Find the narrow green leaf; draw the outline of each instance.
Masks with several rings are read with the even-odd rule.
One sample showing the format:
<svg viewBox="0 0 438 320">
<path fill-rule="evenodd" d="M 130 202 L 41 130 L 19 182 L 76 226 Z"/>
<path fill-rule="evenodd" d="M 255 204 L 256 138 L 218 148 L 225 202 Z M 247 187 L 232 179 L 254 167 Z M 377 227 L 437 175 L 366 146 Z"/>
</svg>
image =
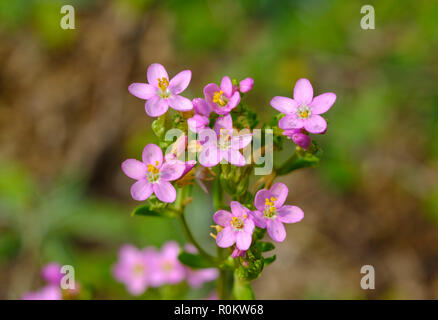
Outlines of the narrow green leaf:
<svg viewBox="0 0 438 320">
<path fill-rule="evenodd" d="M 164 207 L 165 208 L 153 209 L 149 204 L 145 204 L 137 207 L 132 211 L 131 216 L 143 216 L 164 217 L 174 217 L 177 215 L 173 211 L 169 209 Z"/>
<path fill-rule="evenodd" d="M 273 255 L 273 256 L 266 258 L 264 258 L 264 266 L 266 266 L 270 264 L 276 260 L 276 255 Z"/>
<path fill-rule="evenodd" d="M 273 243 L 269 242 L 257 242 L 256 245 L 257 249 L 261 252 L 265 252 L 270 251 L 275 249 L 275 245 Z"/>
</svg>

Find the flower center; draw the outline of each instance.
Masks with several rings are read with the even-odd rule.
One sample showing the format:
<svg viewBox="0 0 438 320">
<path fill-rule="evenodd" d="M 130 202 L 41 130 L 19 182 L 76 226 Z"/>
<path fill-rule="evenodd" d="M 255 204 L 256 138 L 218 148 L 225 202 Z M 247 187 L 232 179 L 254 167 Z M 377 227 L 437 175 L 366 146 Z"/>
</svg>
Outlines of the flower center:
<svg viewBox="0 0 438 320">
<path fill-rule="evenodd" d="M 138 264 L 134 265 L 133 269 L 133 273 L 136 275 L 141 275 L 143 273 L 145 269 L 143 265 L 141 264 Z"/>
<path fill-rule="evenodd" d="M 267 218 L 274 218 L 276 215 L 276 209 L 274 201 L 278 200 L 276 199 L 278 198 L 272 197 L 270 198 L 266 198 L 265 201 L 265 205 L 264 216 Z"/>
<path fill-rule="evenodd" d="M 169 261 L 164 261 L 161 266 L 163 271 L 168 273 L 168 272 L 172 271 L 173 267 L 173 264 Z"/>
<path fill-rule="evenodd" d="M 160 177 L 160 172 L 158 168 L 156 167 L 159 165 L 159 161 L 155 161 L 155 166 L 151 164 L 148 164 L 147 167 L 147 177 L 149 181 L 149 182 L 154 183 L 158 182 Z"/>
<path fill-rule="evenodd" d="M 236 217 L 233 217 L 231 221 L 231 225 L 234 229 L 239 230 L 243 229 L 244 225 L 244 220 L 240 218 Z M 247 217 L 247 215 L 244 215 L 243 218 L 246 219 Z"/>
<path fill-rule="evenodd" d="M 160 79 L 161 78 L 156 79 L 158 80 L 158 86 L 160 90 L 159 95 L 163 98 L 169 98 L 171 94 L 169 90 L 168 91 L 169 82 L 167 78 L 163 77 Z"/>
<path fill-rule="evenodd" d="M 223 91 L 221 90 L 216 92 L 215 92 L 213 96 L 213 102 L 217 104 L 222 107 L 223 107 L 228 103 L 228 99 L 227 98 L 223 96 Z"/>
<path fill-rule="evenodd" d="M 220 129 L 219 142 L 219 148 L 223 150 L 228 150 L 231 145 L 231 136 L 229 133 L 228 129 L 222 128 Z"/>
<path fill-rule="evenodd" d="M 309 107 L 305 105 L 302 106 L 300 106 L 297 111 L 297 114 L 300 118 L 305 119 L 311 116 L 311 111 Z"/>
</svg>

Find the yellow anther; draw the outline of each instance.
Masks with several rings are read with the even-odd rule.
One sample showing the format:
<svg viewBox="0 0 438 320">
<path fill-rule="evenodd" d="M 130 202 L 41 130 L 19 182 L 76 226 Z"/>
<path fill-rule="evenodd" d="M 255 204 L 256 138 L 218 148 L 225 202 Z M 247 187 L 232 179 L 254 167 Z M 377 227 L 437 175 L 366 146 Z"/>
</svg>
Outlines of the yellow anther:
<svg viewBox="0 0 438 320">
<path fill-rule="evenodd" d="M 246 213 L 243 217 L 245 220 L 247 217 Z"/>
<path fill-rule="evenodd" d="M 214 93 L 213 98 L 213 102 L 218 104 L 223 107 L 224 106 L 227 104 L 223 96 L 223 91 L 221 90 L 219 91 Z"/>
<path fill-rule="evenodd" d="M 271 197 L 271 200 L 272 202 L 277 201 L 277 198 L 273 197 Z"/>
<path fill-rule="evenodd" d="M 164 77 L 160 78 L 162 79 L 158 78 L 158 86 L 163 92 L 166 91 L 167 87 L 169 86 L 169 82 L 167 78 Z"/>
<path fill-rule="evenodd" d="M 159 173 L 159 169 L 153 165 L 152 164 L 148 164 L 147 167 L 147 171 L 149 172 L 153 172 L 151 173 L 155 174 Z"/>
<path fill-rule="evenodd" d="M 309 110 L 302 110 L 304 111 L 300 111 L 300 117 L 303 118 L 307 118 L 309 115 Z"/>
<path fill-rule="evenodd" d="M 159 164 L 159 161 L 157 160 L 155 163 L 156 168 Z"/>
</svg>

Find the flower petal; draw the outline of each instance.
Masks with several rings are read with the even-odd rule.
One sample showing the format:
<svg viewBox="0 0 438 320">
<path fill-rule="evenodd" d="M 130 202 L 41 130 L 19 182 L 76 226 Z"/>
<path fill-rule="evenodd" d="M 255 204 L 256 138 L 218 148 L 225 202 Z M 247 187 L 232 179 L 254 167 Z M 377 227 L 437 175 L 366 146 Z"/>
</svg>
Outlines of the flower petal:
<svg viewBox="0 0 438 320">
<path fill-rule="evenodd" d="M 249 214 L 249 210 L 237 201 L 231 201 L 230 205 L 231 209 L 232 215 L 236 217 L 243 218 L 244 216 Z"/>
<path fill-rule="evenodd" d="M 272 196 L 271 192 L 270 191 L 266 189 L 261 189 L 263 190 L 259 190 L 256 194 L 254 204 L 257 209 L 262 212 L 264 211 L 265 207 L 265 203 L 266 199 L 270 199 Z"/>
<path fill-rule="evenodd" d="M 298 105 L 296 101 L 287 97 L 277 96 L 272 99 L 270 103 L 272 107 L 284 114 L 295 113 L 297 110 Z"/>
<path fill-rule="evenodd" d="M 234 230 L 230 227 L 226 227 L 216 235 L 216 242 L 218 246 L 222 248 L 226 248 L 231 246 L 235 243 L 236 239 L 236 235 Z"/>
<path fill-rule="evenodd" d="M 287 114 L 287 115 L 280 119 L 278 124 L 281 129 L 300 129 L 304 127 L 304 122 L 302 119 L 298 118 L 296 114 Z"/>
<path fill-rule="evenodd" d="M 145 110 L 148 115 L 152 117 L 158 117 L 162 115 L 167 112 L 168 108 L 168 103 L 163 99 L 158 96 L 155 96 L 146 101 L 145 106 Z"/>
<path fill-rule="evenodd" d="M 216 212 L 213 217 L 214 221 L 219 225 L 225 227 L 230 225 L 232 218 L 232 214 L 229 212 L 225 210 L 220 210 Z"/>
<path fill-rule="evenodd" d="M 200 131 L 200 130 L 204 128 L 209 124 L 209 120 L 208 117 L 202 115 L 196 114 L 194 116 L 188 119 L 187 118 L 187 123 L 190 130 L 196 133 Z"/>
<path fill-rule="evenodd" d="M 304 216 L 304 213 L 302 209 L 296 206 L 287 205 L 282 207 L 277 211 L 278 213 L 278 218 L 281 222 L 286 223 L 294 223 L 298 222 L 302 220 Z"/>
<path fill-rule="evenodd" d="M 184 91 L 188 86 L 190 82 L 192 74 L 190 70 L 185 70 L 180 72 L 171 79 L 169 83 L 168 89 L 174 94 L 178 94 Z"/>
<path fill-rule="evenodd" d="M 239 167 L 247 165 L 246 164 L 246 160 L 244 156 L 237 150 L 233 149 L 230 148 L 227 153 L 227 159 L 226 157 L 227 162 Z"/>
<path fill-rule="evenodd" d="M 135 159 L 128 159 L 123 162 L 121 166 L 123 171 L 128 177 L 136 180 L 140 180 L 146 177 L 147 173 L 147 168 L 145 164 Z"/>
<path fill-rule="evenodd" d="M 229 114 L 224 116 L 219 116 L 216 120 L 214 127 L 214 129 L 217 135 L 219 135 L 222 128 L 223 129 L 228 129 L 230 130 L 229 134 L 232 134 L 232 126 L 233 126 L 231 114 L 230 116 Z"/>
<path fill-rule="evenodd" d="M 255 225 L 251 214 L 250 213 L 249 209 L 248 212 L 246 214 L 247 218 L 244 221 L 244 226 L 243 231 L 252 235 L 253 232 L 255 228 Z"/>
<path fill-rule="evenodd" d="M 256 226 L 260 228 L 266 228 L 266 220 L 264 217 L 263 213 L 259 211 L 253 211 L 252 210 L 251 215 Z"/>
<path fill-rule="evenodd" d="M 151 98 L 156 95 L 157 89 L 153 86 L 149 84 L 141 83 L 133 83 L 128 87 L 128 91 L 133 95 L 141 99 L 143 99 L 147 100 Z"/>
<path fill-rule="evenodd" d="M 152 190 L 152 185 L 145 179 L 135 182 L 131 187 L 131 194 L 133 199 L 139 201 L 143 201 L 147 199 L 152 194 L 153 188 Z"/>
<path fill-rule="evenodd" d="M 216 145 L 212 144 L 208 145 L 204 150 L 203 149 L 199 155 L 199 162 L 205 167 L 212 167 L 216 165 L 220 162 L 221 158 L 220 157 L 220 153 Z"/>
<path fill-rule="evenodd" d="M 248 250 L 251 244 L 252 239 L 252 235 L 249 233 L 242 231 L 241 231 L 237 233 L 236 238 L 236 245 L 238 249 L 243 250 Z"/>
<path fill-rule="evenodd" d="M 150 144 L 146 145 L 142 153 L 142 159 L 143 161 L 146 165 L 151 164 L 156 167 L 161 167 L 161 166 L 163 162 L 163 154 L 161 148 L 154 144 Z"/>
<path fill-rule="evenodd" d="M 176 199 L 176 191 L 172 184 L 168 181 L 160 180 L 160 181 L 152 185 L 153 186 L 153 190 L 158 199 L 163 202 L 169 203 L 173 203 Z"/>
<path fill-rule="evenodd" d="M 222 90 L 226 97 L 230 97 L 232 94 L 232 83 L 231 79 L 227 76 L 226 76 L 221 79 L 220 89 Z"/>
<path fill-rule="evenodd" d="M 305 121 L 304 126 L 304 128 L 309 132 L 315 134 L 319 134 L 325 132 L 327 128 L 327 123 L 325 119 L 319 115 L 314 114 L 316 115 L 312 115 Z"/>
<path fill-rule="evenodd" d="M 172 181 L 176 180 L 180 178 L 184 172 L 186 167 L 184 162 L 177 160 L 172 160 L 169 162 L 165 162 L 161 168 L 160 171 L 161 175 L 160 178 L 165 181 Z"/>
<path fill-rule="evenodd" d="M 239 135 L 233 136 L 231 139 L 231 148 L 237 150 L 241 149 L 245 147 L 252 142 L 252 134 L 241 134 Z"/>
<path fill-rule="evenodd" d="M 227 106 L 230 110 L 234 108 L 239 104 L 240 100 L 240 94 L 237 90 L 230 98 L 228 102 Z"/>
<path fill-rule="evenodd" d="M 277 198 L 276 202 L 275 200 L 275 205 L 277 209 L 283 206 L 284 203 L 288 195 L 288 190 L 287 186 L 283 183 L 279 183 L 281 182 L 274 184 L 269 190 L 273 197 Z"/>
<path fill-rule="evenodd" d="M 247 92 L 251 90 L 254 84 L 254 79 L 253 79 L 249 77 L 242 80 L 239 83 L 239 91 L 243 93 Z"/>
<path fill-rule="evenodd" d="M 220 89 L 218 85 L 213 83 L 209 83 L 211 84 L 207 84 L 204 88 L 203 91 L 205 98 L 205 100 L 209 105 L 212 109 L 214 109 L 216 104 L 214 103 L 213 102 L 213 97 L 215 93 L 220 91 Z"/>
<path fill-rule="evenodd" d="M 181 111 L 188 111 L 193 109 L 193 105 L 190 99 L 178 95 L 174 95 L 169 98 L 168 99 L 168 100 L 170 107 L 176 110 Z"/>
<path fill-rule="evenodd" d="M 300 105 L 308 105 L 312 102 L 313 94 L 313 89 L 311 84 L 309 80 L 307 79 L 302 78 L 297 81 L 294 88 L 294 92 L 293 96 L 295 101 Z"/>
<path fill-rule="evenodd" d="M 336 94 L 329 92 L 330 93 L 326 93 L 316 96 L 318 97 L 313 98 L 312 102 L 310 105 L 312 114 L 322 114 L 329 110 L 336 100 Z"/>
<path fill-rule="evenodd" d="M 158 79 L 162 79 L 163 77 L 167 79 L 168 79 L 168 75 L 166 70 L 165 69 L 161 64 L 156 63 L 149 65 L 147 72 L 147 79 L 149 84 L 155 87 L 158 87 Z"/>
<path fill-rule="evenodd" d="M 200 98 L 196 98 L 192 100 L 192 102 L 194 109 L 195 113 L 208 117 L 210 114 L 212 110 L 212 109 L 209 105 L 204 99 Z"/>
<path fill-rule="evenodd" d="M 268 220 L 267 223 L 267 231 L 270 236 L 273 240 L 278 242 L 282 242 L 285 240 L 286 236 L 286 231 L 282 222 L 278 219 L 274 219 L 272 220 Z"/>
</svg>

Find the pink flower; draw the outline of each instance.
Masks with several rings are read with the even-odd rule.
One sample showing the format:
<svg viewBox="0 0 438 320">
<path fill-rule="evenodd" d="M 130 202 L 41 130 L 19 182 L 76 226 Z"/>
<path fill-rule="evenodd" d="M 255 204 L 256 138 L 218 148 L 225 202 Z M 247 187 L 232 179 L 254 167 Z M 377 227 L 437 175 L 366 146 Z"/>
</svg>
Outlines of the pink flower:
<svg viewBox="0 0 438 320">
<path fill-rule="evenodd" d="M 23 300 L 62 300 L 62 293 L 60 288 L 59 285 L 54 285 L 50 284 L 37 291 L 25 293 L 21 298 Z"/>
<path fill-rule="evenodd" d="M 254 80 L 253 79 L 248 77 L 243 80 L 242 79 L 239 83 L 239 85 L 237 89 L 242 93 L 245 93 L 251 90 L 254 84 Z"/>
<path fill-rule="evenodd" d="M 279 120 L 279 127 L 283 129 L 299 129 L 303 128 L 311 133 L 318 134 L 325 132 L 327 127 L 327 124 L 324 118 L 319 115 L 322 114 L 329 110 L 336 100 L 336 94 L 329 92 L 313 97 L 313 88 L 308 79 L 299 79 L 294 88 L 293 99 L 279 96 L 274 97 L 271 101 L 271 106 L 283 113 L 287 115 Z"/>
<path fill-rule="evenodd" d="M 193 104 L 195 113 L 193 117 L 192 117 L 187 120 L 188 126 L 190 130 L 196 133 L 203 129 L 204 129 L 208 126 L 209 122 L 209 117 L 212 110 L 209 104 L 203 99 L 199 98 L 195 98 L 192 102 Z"/>
<path fill-rule="evenodd" d="M 186 280 L 189 285 L 194 288 L 198 288 L 202 286 L 203 283 L 208 282 L 214 280 L 218 277 L 218 271 L 216 268 L 194 269 L 189 268 L 185 266 L 186 272 Z M 194 254 L 198 253 L 197 248 L 190 244 L 186 244 L 184 248 L 187 252 Z"/>
<path fill-rule="evenodd" d="M 112 271 L 115 279 L 122 283 L 124 283 L 129 293 L 133 295 L 140 295 L 146 291 L 149 285 L 151 285 L 151 276 L 154 272 L 154 261 L 156 258 L 156 252 L 152 249 L 146 249 L 140 250 L 131 245 L 123 245 L 119 252 L 119 258 Z"/>
<path fill-rule="evenodd" d="M 258 191 L 255 197 L 255 203 L 256 211 L 251 212 L 255 225 L 261 228 L 267 228 L 268 233 L 274 241 L 281 242 L 286 238 L 286 232 L 283 223 L 295 223 L 300 221 L 304 218 L 304 213 L 299 207 L 287 205 L 283 206 L 288 194 L 288 189 L 286 185 L 282 183 L 275 183 L 269 190 L 265 189 Z"/>
<path fill-rule="evenodd" d="M 176 200 L 176 191 L 172 184 L 168 181 L 173 181 L 179 179 L 185 170 L 185 164 L 180 161 L 163 161 L 163 154 L 160 148 L 154 144 L 148 144 L 144 149 L 142 155 L 143 162 L 133 159 L 125 160 L 122 164 L 122 169 L 127 176 L 138 181 L 131 186 L 131 194 L 134 200 L 140 201 L 144 201 L 154 192 L 159 200 L 170 204 Z"/>
<path fill-rule="evenodd" d="M 154 63 L 149 66 L 147 72 L 147 77 L 148 83 L 132 83 L 128 89 L 130 93 L 139 98 L 146 100 L 145 109 L 147 114 L 152 117 L 157 117 L 163 115 L 167 111 L 169 106 L 174 109 L 180 111 L 190 111 L 193 107 L 192 102 L 188 99 L 179 95 L 182 92 L 186 89 L 190 82 L 191 78 L 191 70 L 186 70 L 182 71 L 175 76 L 170 81 L 166 70 L 161 64 Z"/>
<path fill-rule="evenodd" d="M 61 273 L 61 265 L 56 262 L 52 262 L 43 267 L 43 268 L 41 272 L 42 277 L 50 284 L 55 286 L 59 286 L 61 279 L 65 275 Z"/>
<path fill-rule="evenodd" d="M 236 201 L 231 201 L 231 213 L 225 210 L 219 210 L 214 215 L 214 221 L 224 228 L 216 235 L 216 242 L 218 246 L 224 248 L 229 247 L 236 243 L 236 247 L 240 250 L 248 250 L 251 244 L 252 236 L 255 226 L 249 210 Z"/>
<path fill-rule="evenodd" d="M 246 257 L 246 251 L 242 250 L 241 250 L 236 247 L 233 251 L 231 257 L 232 255 L 232 258 L 242 257 Z"/>
<path fill-rule="evenodd" d="M 227 76 L 224 76 L 221 81 L 220 88 L 218 85 L 211 83 L 204 87 L 204 93 L 205 99 L 210 106 L 214 112 L 220 115 L 224 115 L 229 114 L 229 112 L 239 104 L 240 100 L 240 94 L 237 90 L 233 92 L 233 87 L 231 79 Z"/>
<path fill-rule="evenodd" d="M 182 178 L 184 176 L 196 165 L 196 161 L 195 160 L 183 161 L 179 159 L 182 155 L 184 159 L 185 157 L 185 153 L 187 145 L 187 137 L 184 133 L 182 135 L 178 137 L 176 141 L 172 145 L 170 151 L 165 156 L 165 160 L 170 163 L 175 162 L 173 161 L 178 161 L 183 164 L 185 168 L 182 174 L 178 179 Z"/>
<path fill-rule="evenodd" d="M 287 136 L 288 138 L 293 140 L 294 143 L 304 149 L 306 149 L 310 146 L 311 142 L 311 138 L 307 135 L 305 134 L 303 129 L 287 129 L 289 130 L 284 130 L 283 135 Z"/>
<path fill-rule="evenodd" d="M 185 276 L 185 269 L 183 265 L 179 262 L 178 257 L 180 251 L 179 247 L 177 243 L 173 241 L 169 241 L 162 247 L 161 251 L 157 253 L 157 258 L 155 261 L 155 272 L 151 276 L 151 280 L 154 286 L 160 286 L 164 284 L 176 284 L 184 280 Z"/>
<path fill-rule="evenodd" d="M 238 166 L 242 166 L 246 165 L 246 161 L 243 155 L 238 150 L 245 147 L 252 141 L 252 134 L 233 135 L 232 119 L 230 114 L 217 119 L 215 125 L 215 130 L 216 136 L 212 133 L 209 140 L 202 145 L 202 150 L 199 156 L 199 162 L 206 167 L 211 167 L 217 165 L 222 159 L 229 163 Z M 211 131 L 211 129 L 205 129 L 201 134 L 207 133 Z"/>
</svg>

